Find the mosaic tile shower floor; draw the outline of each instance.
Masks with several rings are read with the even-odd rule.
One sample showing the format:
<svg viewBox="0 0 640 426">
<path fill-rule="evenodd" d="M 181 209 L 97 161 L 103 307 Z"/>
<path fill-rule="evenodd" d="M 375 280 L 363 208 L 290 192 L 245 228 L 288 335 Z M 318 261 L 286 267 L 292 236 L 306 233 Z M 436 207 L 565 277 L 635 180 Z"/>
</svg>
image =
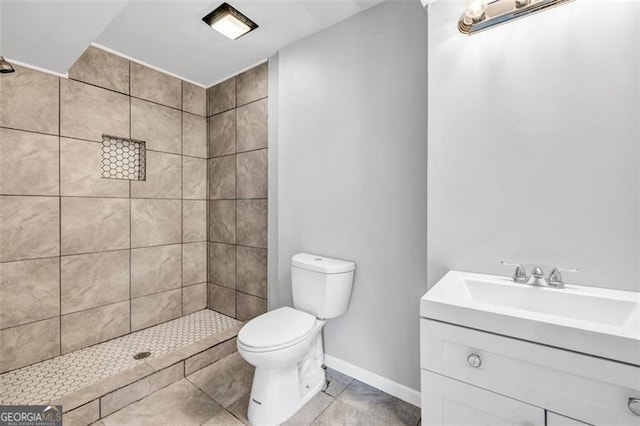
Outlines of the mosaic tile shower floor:
<svg viewBox="0 0 640 426">
<path fill-rule="evenodd" d="M 29 404 L 45 402 L 77 390 L 154 358 L 177 350 L 197 342 L 202 339 L 222 332 L 241 323 L 234 319 L 210 310 L 202 310 L 171 321 L 136 332 L 93 346 L 47 360 L 0 375 L 0 404 Z M 133 355 L 147 350 L 152 353 L 147 359 L 135 360 Z"/>
</svg>

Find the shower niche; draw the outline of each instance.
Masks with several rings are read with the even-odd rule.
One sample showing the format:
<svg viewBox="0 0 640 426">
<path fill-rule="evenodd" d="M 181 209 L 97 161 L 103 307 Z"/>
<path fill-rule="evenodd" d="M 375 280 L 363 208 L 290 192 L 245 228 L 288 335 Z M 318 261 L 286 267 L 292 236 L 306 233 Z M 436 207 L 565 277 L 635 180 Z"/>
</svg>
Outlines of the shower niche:
<svg viewBox="0 0 640 426">
<path fill-rule="evenodd" d="M 119 179 L 141 181 L 146 181 L 145 141 L 127 139 L 109 135 L 102 135 L 102 178 L 111 179 Z"/>
</svg>

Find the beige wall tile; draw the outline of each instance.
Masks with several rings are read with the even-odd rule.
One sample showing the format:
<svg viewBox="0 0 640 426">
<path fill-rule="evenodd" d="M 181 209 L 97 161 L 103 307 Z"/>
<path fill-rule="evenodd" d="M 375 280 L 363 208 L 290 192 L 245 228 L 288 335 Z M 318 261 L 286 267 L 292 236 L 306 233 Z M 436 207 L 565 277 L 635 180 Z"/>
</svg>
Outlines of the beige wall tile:
<svg viewBox="0 0 640 426">
<path fill-rule="evenodd" d="M 203 158 L 207 158 L 207 121 L 205 117 L 202 117 L 188 113 L 183 113 L 183 120 L 182 124 L 183 132 L 183 154 Z"/>
<path fill-rule="evenodd" d="M 123 58 L 92 46 L 90 46 L 85 51 L 69 70 L 69 78 L 91 84 L 110 89 L 126 94 L 129 94 L 129 61 Z"/>
<path fill-rule="evenodd" d="M 267 297 L 267 249 L 238 246 L 237 251 L 236 285 L 238 290 L 250 294 L 264 298 Z"/>
<path fill-rule="evenodd" d="M 58 178 L 58 137 L 29 132 L 0 128 L 0 194 L 33 195 L 58 195 L 59 191 Z"/>
<path fill-rule="evenodd" d="M 131 95 L 135 97 L 144 99 L 174 108 L 181 109 L 182 103 L 182 84 L 181 80 L 137 63 L 131 61 Z"/>
<path fill-rule="evenodd" d="M 14 66 L 17 72 L 9 74 L 4 74 L 0 88 L 0 126 L 52 134 L 59 134 L 58 118 L 59 112 L 59 77 L 18 66 Z"/>
<path fill-rule="evenodd" d="M 53 318 L 3 330 L 0 330 L 0 373 L 38 362 L 55 356 L 60 354 L 60 321 L 58 317 Z"/>
<path fill-rule="evenodd" d="M 267 200 L 237 200 L 237 238 L 238 244 L 249 246 L 267 248 Z"/>
<path fill-rule="evenodd" d="M 183 316 L 206 308 L 207 302 L 207 284 L 204 283 L 182 287 Z"/>
<path fill-rule="evenodd" d="M 61 79 L 61 90 L 60 131 L 61 135 L 76 138 L 95 141 L 102 141 L 102 135 L 106 134 L 125 138 L 129 138 L 129 97 L 119 93 L 71 80 Z"/>
<path fill-rule="evenodd" d="M 210 116 L 236 107 L 236 78 L 233 77 L 227 80 L 207 89 L 207 115 Z"/>
<path fill-rule="evenodd" d="M 0 196 L 0 261 L 6 261 L 55 256 L 59 255 L 59 199 L 55 197 L 40 197 Z"/>
<path fill-rule="evenodd" d="M 267 97 L 268 93 L 268 63 L 266 62 L 237 75 L 237 104 L 239 106 Z"/>
<path fill-rule="evenodd" d="M 181 314 L 181 289 L 177 289 L 156 294 L 133 299 L 131 301 L 131 307 L 132 311 L 131 318 L 131 326 L 133 331 L 148 327 L 179 317 Z"/>
<path fill-rule="evenodd" d="M 63 424 L 66 426 L 86 426 L 91 424 L 100 418 L 100 412 L 99 401 L 97 399 L 89 403 L 67 412 L 63 413 Z"/>
<path fill-rule="evenodd" d="M 129 200 L 112 198 L 88 198 L 62 197 L 61 202 L 62 209 L 61 220 L 61 226 L 62 234 L 61 238 L 62 254 L 76 254 L 129 248 Z"/>
<path fill-rule="evenodd" d="M 229 155 L 208 160 L 208 174 L 209 199 L 236 199 L 236 155 Z"/>
<path fill-rule="evenodd" d="M 181 154 L 181 111 L 135 98 L 131 98 L 131 138 L 141 140 L 146 142 L 146 149 Z"/>
<path fill-rule="evenodd" d="M 170 154 L 162 152 L 146 151 L 146 181 L 131 181 L 131 193 L 132 197 L 143 198 L 172 198 L 177 199 L 181 198 L 181 187 L 182 157 L 179 155 Z"/>
<path fill-rule="evenodd" d="M 60 143 L 60 177 L 61 195 L 68 196 L 125 197 L 129 197 L 129 180 L 104 179 L 101 177 L 102 169 L 102 147 L 101 143 L 61 138 Z"/>
<path fill-rule="evenodd" d="M 197 86 L 184 80 L 182 83 L 182 94 L 183 96 L 182 109 L 187 112 L 201 116 L 206 116 L 207 100 L 207 91 L 205 88 Z"/>
<path fill-rule="evenodd" d="M 207 201 L 193 200 L 183 200 L 183 242 L 198 242 L 207 240 Z"/>
<path fill-rule="evenodd" d="M 236 239 L 236 200 L 217 200 L 215 201 L 209 201 L 209 241 L 228 243 L 235 243 Z"/>
<path fill-rule="evenodd" d="M 134 249 L 131 252 L 131 297 L 138 297 L 177 288 L 181 286 L 181 244 L 162 246 Z"/>
<path fill-rule="evenodd" d="M 268 131 L 267 100 L 263 99 L 244 106 L 237 109 L 237 151 L 239 152 L 257 149 L 266 148 L 268 144 Z"/>
<path fill-rule="evenodd" d="M 61 257 L 61 314 L 66 314 L 114 303 L 129 299 L 129 250 L 107 252 Z"/>
<path fill-rule="evenodd" d="M 59 257 L 15 262 L 0 263 L 0 328 L 6 328 L 59 316 Z"/>
<path fill-rule="evenodd" d="M 227 287 L 234 288 L 236 287 L 236 245 L 213 243 L 209 243 L 208 258 L 209 277 L 208 278 L 210 282 Z"/>
<path fill-rule="evenodd" d="M 207 160 L 205 159 L 186 157 L 183 157 L 183 198 L 188 199 L 198 199 L 203 200 L 207 198 Z"/>
<path fill-rule="evenodd" d="M 200 242 L 198 243 L 183 244 L 183 258 L 182 263 L 183 284 L 184 286 L 203 282 L 207 281 L 207 242 Z"/>
<path fill-rule="evenodd" d="M 174 200 L 135 199 L 131 201 L 132 211 L 131 222 L 132 232 L 131 239 L 132 247 L 142 247 L 167 244 L 177 244 L 181 242 L 181 200 Z"/>
<path fill-rule="evenodd" d="M 226 287 L 211 283 L 208 283 L 208 308 L 232 317 L 236 318 L 236 291 L 232 288 Z"/>
<path fill-rule="evenodd" d="M 237 318 L 242 321 L 247 321 L 267 311 L 267 300 L 265 299 L 240 292 L 237 292 Z"/>
<path fill-rule="evenodd" d="M 211 117 L 209 118 L 208 135 L 208 144 L 209 148 L 208 153 L 209 158 L 236 153 L 236 111 L 232 110 Z"/>
<path fill-rule="evenodd" d="M 129 301 L 126 301 L 74 313 L 62 316 L 61 320 L 62 332 L 62 354 L 66 353 L 98 343 L 129 333 Z"/>
<path fill-rule="evenodd" d="M 267 192 L 268 160 L 267 149 L 259 150 L 237 154 L 237 192 L 238 198 L 267 198 Z"/>
</svg>

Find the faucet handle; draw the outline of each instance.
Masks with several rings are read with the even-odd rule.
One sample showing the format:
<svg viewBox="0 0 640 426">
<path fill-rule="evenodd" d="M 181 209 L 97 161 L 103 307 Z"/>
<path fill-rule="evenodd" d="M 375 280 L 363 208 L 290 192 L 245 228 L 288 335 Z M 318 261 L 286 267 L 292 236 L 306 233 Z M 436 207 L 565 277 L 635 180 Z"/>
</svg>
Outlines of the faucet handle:
<svg viewBox="0 0 640 426">
<path fill-rule="evenodd" d="M 557 288 L 564 288 L 565 284 L 561 272 L 579 272 L 579 268 L 569 268 L 555 267 L 549 275 L 548 282 L 549 286 Z"/>
<path fill-rule="evenodd" d="M 528 281 L 528 277 L 526 272 L 524 268 L 521 264 L 517 263 L 512 263 L 503 261 L 499 262 L 504 266 L 515 266 L 516 268 L 513 276 L 512 279 L 514 282 L 525 283 Z"/>
</svg>

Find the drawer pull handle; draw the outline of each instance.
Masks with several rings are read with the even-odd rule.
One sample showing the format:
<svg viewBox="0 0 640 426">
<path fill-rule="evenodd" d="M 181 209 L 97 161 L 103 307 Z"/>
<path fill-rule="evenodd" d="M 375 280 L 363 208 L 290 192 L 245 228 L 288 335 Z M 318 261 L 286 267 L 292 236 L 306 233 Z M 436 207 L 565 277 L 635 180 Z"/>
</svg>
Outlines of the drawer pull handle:
<svg viewBox="0 0 640 426">
<path fill-rule="evenodd" d="M 472 353 L 467 357 L 467 361 L 470 366 L 474 368 L 478 368 L 482 365 L 482 361 L 479 355 L 474 353 Z M 640 403 L 640 400 L 637 401 Z"/>
<path fill-rule="evenodd" d="M 637 416 L 640 416 L 640 398 L 629 398 L 628 407 L 631 412 Z"/>
</svg>

